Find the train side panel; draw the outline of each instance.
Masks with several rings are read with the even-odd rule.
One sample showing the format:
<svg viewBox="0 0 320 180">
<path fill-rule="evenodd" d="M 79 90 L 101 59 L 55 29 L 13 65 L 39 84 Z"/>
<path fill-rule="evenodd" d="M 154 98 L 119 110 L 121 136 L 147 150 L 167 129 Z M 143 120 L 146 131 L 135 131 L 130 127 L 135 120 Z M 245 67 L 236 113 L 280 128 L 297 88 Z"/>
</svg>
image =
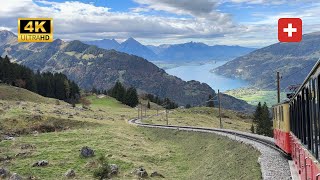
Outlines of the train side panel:
<svg viewBox="0 0 320 180">
<path fill-rule="evenodd" d="M 273 107 L 273 128 L 275 144 L 288 154 L 291 154 L 290 137 L 290 129 L 289 110 L 289 104 L 287 103 L 283 103 L 285 104 L 280 104 Z"/>
<path fill-rule="evenodd" d="M 319 130 L 320 126 L 319 115 L 319 101 L 320 94 L 319 87 L 320 83 L 317 72 L 317 76 L 311 76 L 304 84 L 300 89 L 298 93 L 291 99 L 290 104 L 290 127 L 291 125 L 290 142 L 292 151 L 291 156 L 295 164 L 297 170 L 301 179 L 314 180 L 320 180 L 320 173 L 319 154 L 320 150 L 319 137 Z"/>
<path fill-rule="evenodd" d="M 292 151 L 291 155 L 293 162 L 294 160 L 295 167 L 298 173 L 301 180 L 303 179 L 310 180 L 320 180 L 320 167 L 319 163 L 307 149 L 303 146 L 298 138 L 296 138 L 291 132 L 290 136 L 291 146 Z"/>
</svg>

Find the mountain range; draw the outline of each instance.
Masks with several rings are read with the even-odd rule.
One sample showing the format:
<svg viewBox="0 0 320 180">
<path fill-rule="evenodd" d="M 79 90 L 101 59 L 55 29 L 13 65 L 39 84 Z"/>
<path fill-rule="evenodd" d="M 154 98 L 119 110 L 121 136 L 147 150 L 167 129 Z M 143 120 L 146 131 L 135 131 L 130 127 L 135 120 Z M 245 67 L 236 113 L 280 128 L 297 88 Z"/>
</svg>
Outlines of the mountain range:
<svg viewBox="0 0 320 180">
<path fill-rule="evenodd" d="M 196 61 L 229 60 L 246 54 L 256 49 L 238 46 L 234 46 L 218 45 L 210 46 L 203 43 L 190 42 L 181 44 L 176 44 L 170 45 L 166 44 L 157 46 L 149 45 L 145 46 L 133 38 L 130 38 L 125 41 L 121 43 L 119 43 L 113 39 L 107 39 L 92 41 L 87 41 L 83 43 L 97 46 L 104 49 L 112 49 L 130 54 L 139 56 L 152 61 L 167 61 L 171 63 L 192 62 Z"/>
<path fill-rule="evenodd" d="M 320 54 L 320 32 L 314 32 L 316 33 L 304 34 L 301 42 L 297 43 L 277 43 L 254 51 L 246 55 L 237 58 L 213 70 L 215 72 L 222 75 L 235 78 L 240 78 L 248 81 L 255 86 L 266 89 L 274 89 L 276 86 L 276 72 L 279 71 L 281 76 L 281 88 L 285 90 L 288 86 L 302 83 L 314 65 L 319 60 Z"/>
<path fill-rule="evenodd" d="M 76 40 L 75 41 L 65 42 L 59 39 L 54 40 L 52 43 L 18 43 L 16 35 L 9 31 L 0 31 L 0 56 L 8 55 L 12 61 L 26 66 L 34 70 L 57 72 L 65 73 L 70 79 L 75 81 L 82 89 L 90 89 L 94 87 L 98 89 L 109 89 L 118 81 L 122 82 L 127 87 L 132 86 L 138 89 L 138 93 L 150 93 L 163 98 L 167 97 L 182 105 L 190 104 L 193 105 L 201 105 L 205 104 L 209 94 L 213 94 L 214 90 L 209 85 L 195 81 L 184 81 L 179 78 L 170 75 L 152 63 L 140 57 L 112 50 L 101 49 L 96 46 L 88 45 Z M 222 106 L 228 109 L 239 110 L 244 108 L 247 110 L 252 110 L 252 107 L 243 101 L 224 95 L 224 98 L 232 103 Z M 231 106 L 237 104 L 243 104 L 241 108 Z"/>
</svg>

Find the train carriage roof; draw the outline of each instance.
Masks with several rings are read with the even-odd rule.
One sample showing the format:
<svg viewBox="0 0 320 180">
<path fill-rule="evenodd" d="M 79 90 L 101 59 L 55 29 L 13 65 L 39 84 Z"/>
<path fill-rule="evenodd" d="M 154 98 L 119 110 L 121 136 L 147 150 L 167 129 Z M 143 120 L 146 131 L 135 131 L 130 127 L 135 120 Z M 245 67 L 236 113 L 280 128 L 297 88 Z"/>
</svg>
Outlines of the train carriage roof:
<svg viewBox="0 0 320 180">
<path fill-rule="evenodd" d="M 285 100 L 285 101 L 275 104 L 271 107 L 273 107 L 285 104 L 288 104 L 290 101 L 289 100 Z"/>
<path fill-rule="evenodd" d="M 320 58 L 315 64 L 312 69 L 309 73 L 308 75 L 300 86 L 299 88 L 294 95 L 290 100 L 290 102 L 293 101 L 293 100 L 300 92 L 305 85 L 306 84 L 307 84 L 311 76 L 319 69 L 320 63 Z"/>
</svg>

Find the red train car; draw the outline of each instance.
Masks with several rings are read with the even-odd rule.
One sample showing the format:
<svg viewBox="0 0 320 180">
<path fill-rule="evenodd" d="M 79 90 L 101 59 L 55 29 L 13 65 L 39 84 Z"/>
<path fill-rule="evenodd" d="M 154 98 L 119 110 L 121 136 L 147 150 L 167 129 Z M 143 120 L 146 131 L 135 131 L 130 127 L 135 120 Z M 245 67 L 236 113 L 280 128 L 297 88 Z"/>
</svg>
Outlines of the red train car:
<svg viewBox="0 0 320 180">
<path fill-rule="evenodd" d="M 280 104 L 273 106 L 272 111 L 273 109 L 273 130 L 274 134 L 275 144 L 288 154 L 291 154 L 290 138 L 289 109 L 289 104 L 287 103 L 282 103 L 284 104 Z"/>
<path fill-rule="evenodd" d="M 273 113 L 273 123 L 275 144 L 294 159 L 293 160 L 298 173 L 301 180 L 320 180 L 320 166 L 319 162 L 320 160 L 319 156 L 320 146 L 320 76 L 320 61 L 318 61 L 296 93 L 292 97 L 289 101 L 274 105 L 272 109 Z"/>
</svg>

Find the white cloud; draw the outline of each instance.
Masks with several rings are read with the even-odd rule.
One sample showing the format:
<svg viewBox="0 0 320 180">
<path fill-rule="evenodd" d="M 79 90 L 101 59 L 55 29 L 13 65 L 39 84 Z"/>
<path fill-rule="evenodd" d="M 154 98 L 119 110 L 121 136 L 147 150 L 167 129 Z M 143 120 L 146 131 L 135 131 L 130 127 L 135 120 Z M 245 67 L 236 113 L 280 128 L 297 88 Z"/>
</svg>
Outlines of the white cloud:
<svg viewBox="0 0 320 180">
<path fill-rule="evenodd" d="M 11 31 L 11 29 L 7 27 L 1 27 L 0 25 L 0 31 L 3 30 Z"/>
<path fill-rule="evenodd" d="M 13 31 L 17 31 L 17 18 L 22 17 L 54 17 L 55 38 L 61 38 L 67 40 L 75 40 L 73 39 L 86 40 L 109 38 L 124 39 L 130 37 L 134 37 L 140 40 L 151 44 L 170 43 L 178 43 L 188 41 L 200 41 L 212 44 L 220 44 L 256 46 L 264 46 L 272 43 L 277 42 L 277 19 L 281 17 L 301 17 L 304 22 L 304 32 L 319 31 L 320 23 L 320 4 L 313 4 L 309 7 L 299 11 L 285 12 L 271 15 L 257 14 L 259 20 L 239 24 L 233 21 L 232 14 L 224 13 L 218 10 L 219 4 L 227 2 L 238 5 L 243 4 L 267 4 L 286 3 L 290 0 L 200 0 L 133 0 L 140 5 L 128 12 L 112 12 L 109 7 L 98 7 L 93 4 L 88 4 L 75 1 L 59 2 L 23 0 L 11 0 L 1 4 L 0 9 L 0 29 L 8 29 Z M 175 14 L 179 16 L 171 15 L 161 16 L 162 13 L 154 13 L 158 15 L 151 15 L 147 12 L 152 11 L 159 12 L 164 11 L 170 14 Z M 309 2 L 312 0 L 305 0 L 302 2 Z"/>
<path fill-rule="evenodd" d="M 288 3 L 286 4 L 298 3 L 302 3 L 317 2 L 314 0 L 221 0 L 224 2 L 240 3 L 251 4 L 255 4 L 272 5 L 277 5 L 284 4 Z"/>
<path fill-rule="evenodd" d="M 114 37 L 117 38 L 125 38 L 130 36 L 140 38 L 164 38 L 168 37 L 172 38 L 203 37 L 215 37 L 241 30 L 243 28 L 234 24 L 229 15 L 212 11 L 214 4 L 213 2 L 210 7 L 205 7 L 204 3 L 176 3 L 175 6 L 181 6 L 186 8 L 182 11 L 198 15 L 187 18 L 168 17 L 156 16 L 150 16 L 132 12 L 110 12 L 108 7 L 99 7 L 89 4 L 73 1 L 69 1 L 61 3 L 57 2 L 41 1 L 34 2 L 31 0 L 13 0 L 6 1 L 5 5 L 0 8 L 0 23 L 7 28 L 16 29 L 17 17 L 53 17 L 54 21 L 55 37 L 67 39 L 85 39 Z M 209 18 L 202 16 L 202 10 L 210 14 Z M 190 5 L 196 5 L 195 9 L 189 8 Z M 169 10 L 172 7 L 167 6 Z"/>
<path fill-rule="evenodd" d="M 176 14 L 183 14 L 196 15 L 210 14 L 214 9 L 217 4 L 217 1 L 209 0 L 192 0 L 194 1 L 188 0 L 181 0 L 177 1 L 171 0 L 156 0 L 158 1 L 152 0 L 133 0 L 136 2 L 144 6 L 144 9 L 151 9 L 153 10 L 170 12 Z"/>
</svg>

